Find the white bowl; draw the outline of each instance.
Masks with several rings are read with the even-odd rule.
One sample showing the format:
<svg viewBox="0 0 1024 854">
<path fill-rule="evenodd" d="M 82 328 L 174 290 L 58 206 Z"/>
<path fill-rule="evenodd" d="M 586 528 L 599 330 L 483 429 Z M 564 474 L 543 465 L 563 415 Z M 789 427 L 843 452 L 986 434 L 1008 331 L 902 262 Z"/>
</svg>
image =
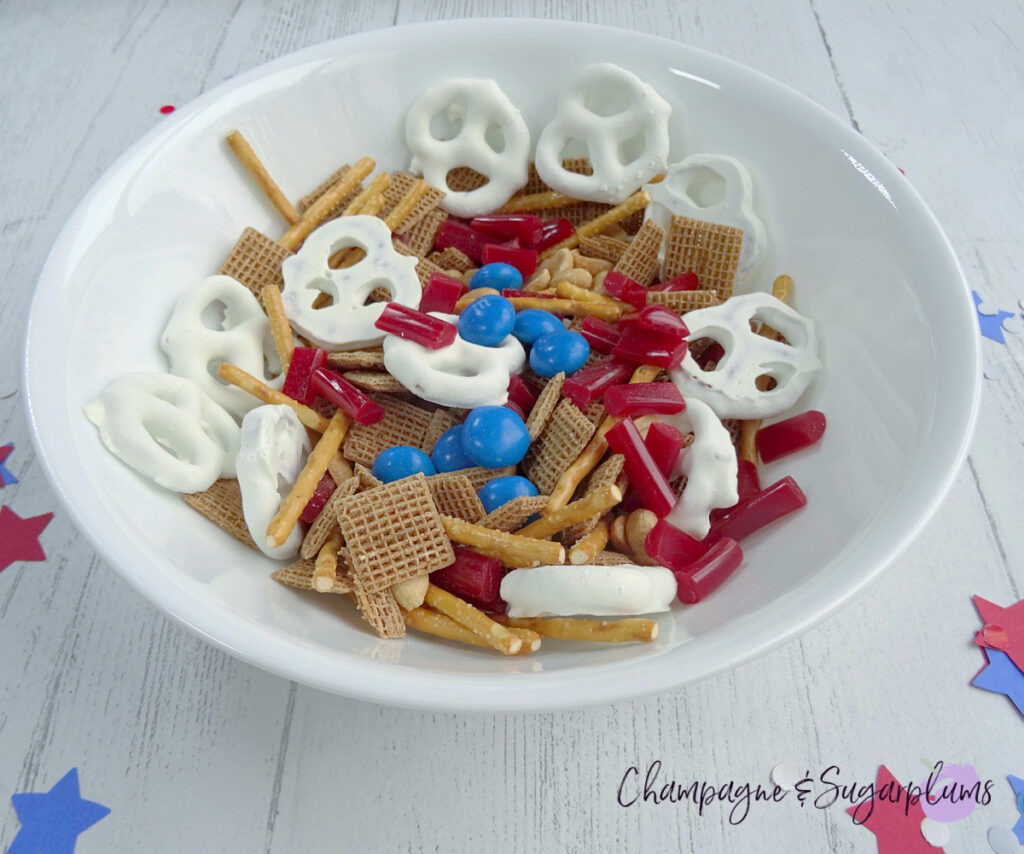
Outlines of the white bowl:
<svg viewBox="0 0 1024 854">
<path fill-rule="evenodd" d="M 92 189 L 63 230 L 40 278 L 28 329 L 24 387 L 37 450 L 63 504 L 100 554 L 148 599 L 218 647 L 262 668 L 327 691 L 402 706 L 464 710 L 556 709 L 616 701 L 678 686 L 736 665 L 796 635 L 838 609 L 890 564 L 937 508 L 965 455 L 978 405 L 981 349 L 969 289 L 942 229 L 906 180 L 870 143 L 808 99 L 745 67 L 671 41 L 596 26 L 529 20 L 466 20 L 363 33 L 301 51 L 231 80 L 178 111 L 131 148 Z M 651 645 L 601 646 L 548 642 L 537 656 L 511 659 L 414 635 L 398 642 L 377 640 L 346 602 L 285 589 L 268 579 L 275 565 L 224 536 L 172 494 L 150 485 L 105 451 L 81 409 L 108 382 L 126 371 L 166 369 L 157 341 L 179 290 L 215 271 L 245 225 L 277 236 L 282 222 L 248 183 L 222 139 L 240 127 L 290 198 L 303 196 L 341 164 L 369 153 L 384 169 L 408 166 L 402 131 L 404 112 L 420 91 L 450 76 L 493 77 L 523 112 L 534 136 L 554 114 L 559 84 L 586 63 L 614 61 L 649 81 L 672 105 L 672 161 L 694 152 L 728 153 L 748 163 L 771 244 L 759 290 L 781 271 L 794 277 L 796 307 L 817 322 L 826 374 L 797 406 L 822 409 L 830 423 L 819 448 L 765 467 L 765 483 L 791 473 L 809 496 L 808 508 L 744 542 L 747 560 L 739 572 L 705 602 L 661 617 L 661 636 Z"/>
</svg>

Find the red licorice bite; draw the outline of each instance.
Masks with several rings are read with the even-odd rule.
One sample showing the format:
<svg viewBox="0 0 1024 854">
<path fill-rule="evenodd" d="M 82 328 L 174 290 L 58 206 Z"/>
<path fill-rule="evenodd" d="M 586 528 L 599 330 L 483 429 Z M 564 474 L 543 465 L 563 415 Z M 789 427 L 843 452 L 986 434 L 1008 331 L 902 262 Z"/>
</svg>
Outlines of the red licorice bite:
<svg viewBox="0 0 1024 854">
<path fill-rule="evenodd" d="M 449 218 L 443 222 L 436 232 L 434 245 L 436 250 L 443 250 L 450 247 L 460 250 L 475 263 L 481 263 L 482 251 L 487 240 L 467 225 Z"/>
<path fill-rule="evenodd" d="M 738 542 L 758 530 L 806 505 L 808 499 L 791 476 L 787 476 L 772 484 L 729 510 L 724 516 L 713 523 L 705 541 L 710 545 L 725 537 Z"/>
<path fill-rule="evenodd" d="M 500 586 L 505 571 L 500 559 L 485 556 L 466 548 L 455 546 L 455 561 L 445 567 L 430 573 L 430 581 L 438 587 L 464 599 L 476 607 L 486 611 L 501 613 L 505 612 L 505 604 L 500 595 Z"/>
<path fill-rule="evenodd" d="M 435 350 L 449 345 L 454 341 L 457 334 L 457 326 L 449 322 L 395 302 L 389 302 L 375 324 L 378 329 Z"/>
<path fill-rule="evenodd" d="M 520 409 L 528 415 L 532 409 L 536 401 L 536 397 L 527 384 L 519 374 L 512 374 L 508 386 L 508 400 L 518 405 Z"/>
<path fill-rule="evenodd" d="M 685 445 L 686 441 L 684 434 L 672 425 L 662 422 L 655 422 L 650 426 L 644 439 L 647 449 L 658 468 L 666 478 L 669 478 L 681 451 Z"/>
<path fill-rule="evenodd" d="M 648 534 L 644 544 L 645 550 L 650 557 L 674 572 L 679 571 L 691 565 L 707 551 L 708 547 L 705 543 L 694 538 L 679 529 L 664 519 L 660 519 Z"/>
<path fill-rule="evenodd" d="M 606 294 L 619 300 L 627 303 L 638 309 L 643 309 L 647 302 L 647 289 L 631 278 L 620 272 L 612 270 L 606 274 L 603 284 L 603 289 Z"/>
<path fill-rule="evenodd" d="M 323 349 L 308 347 L 294 347 L 288 371 L 282 389 L 283 393 L 300 403 L 310 407 L 315 400 L 317 393 L 311 385 L 311 379 L 314 371 L 326 364 L 327 354 Z"/>
<path fill-rule="evenodd" d="M 650 286 L 649 290 L 654 291 L 683 291 L 696 290 L 700 288 L 700 283 L 697 274 L 691 271 L 688 271 L 672 279 Z"/>
<path fill-rule="evenodd" d="M 536 271 L 538 260 L 538 253 L 536 249 L 526 248 L 516 248 L 493 244 L 488 244 L 483 247 L 482 254 L 482 264 L 499 262 L 509 264 L 517 269 L 525 279 L 530 276 Z"/>
<path fill-rule="evenodd" d="M 501 294 L 504 297 L 509 299 L 514 298 L 531 298 L 552 299 L 556 298 L 556 294 L 543 293 L 539 292 L 520 289 L 502 289 Z"/>
<path fill-rule="evenodd" d="M 709 365 L 718 363 L 726 353 L 724 349 L 718 342 L 714 342 L 701 353 L 700 357 L 695 359 L 699 367 L 703 370 L 707 370 Z"/>
<path fill-rule="evenodd" d="M 762 461 L 767 463 L 808 447 L 817 443 L 822 437 L 826 427 L 826 418 L 823 412 L 815 410 L 807 411 L 759 429 L 755 437 L 755 441 L 758 453 Z"/>
<path fill-rule="evenodd" d="M 688 345 L 686 338 L 689 332 L 681 317 L 669 309 L 659 306 L 647 306 L 635 315 L 618 321 L 623 335 L 612 350 L 612 356 L 636 364 L 646 364 L 664 368 L 676 368 L 685 356 Z"/>
<path fill-rule="evenodd" d="M 629 416 L 649 414 L 674 414 L 685 410 L 685 401 L 674 384 L 667 382 L 651 382 L 617 385 L 607 389 L 604 396 L 604 405 L 609 415 L 618 416 Z"/>
<path fill-rule="evenodd" d="M 527 214 L 514 214 L 504 215 L 496 214 L 474 217 L 470 222 L 470 227 L 475 231 L 489 238 L 498 238 L 504 240 L 514 239 L 519 241 L 520 245 L 531 247 L 543 238 L 543 221 L 539 216 Z"/>
<path fill-rule="evenodd" d="M 313 523 L 337 487 L 329 473 L 325 473 L 318 484 L 310 500 L 300 515 L 300 520 L 308 524 Z"/>
<path fill-rule="evenodd" d="M 742 563 L 743 553 L 737 542 L 731 539 L 723 538 L 710 547 L 707 552 L 687 567 L 675 572 L 679 600 L 685 604 L 694 604 L 704 599 L 724 582 Z"/>
<path fill-rule="evenodd" d="M 634 423 L 628 419 L 624 419 L 607 431 L 605 438 L 613 453 L 622 453 L 625 459 L 625 468 L 630 484 L 635 490 L 643 506 L 650 510 L 660 517 L 665 516 L 675 505 L 677 498 L 666 477 L 658 468 L 647 449 L 641 436 Z"/>
<path fill-rule="evenodd" d="M 542 252 L 552 246 L 564 240 L 575 233 L 575 227 L 568 219 L 558 218 L 544 222 L 541 237 L 532 245 L 538 252 Z"/>
<path fill-rule="evenodd" d="M 565 381 L 561 393 L 581 409 L 603 396 L 606 390 L 629 379 L 633 372 L 633 366 L 613 359 L 605 359 L 580 369 Z"/>
<path fill-rule="evenodd" d="M 581 324 L 580 332 L 590 345 L 592 350 L 606 354 L 611 353 L 621 337 L 622 331 L 612 324 L 594 317 L 585 317 Z"/>
<path fill-rule="evenodd" d="M 343 411 L 359 424 L 368 425 L 381 421 L 385 416 L 385 410 L 362 391 L 335 371 L 325 368 L 319 368 L 313 374 L 311 384 L 316 392 Z"/>
<path fill-rule="evenodd" d="M 462 282 L 443 273 L 434 272 L 431 276 L 422 294 L 419 306 L 419 310 L 424 313 L 435 312 L 450 314 L 454 313 L 456 303 L 467 288 Z"/>
<path fill-rule="evenodd" d="M 738 503 L 744 501 L 760 492 L 761 488 L 758 469 L 756 465 L 749 460 L 743 459 L 738 459 L 738 493 L 739 499 Z"/>
</svg>

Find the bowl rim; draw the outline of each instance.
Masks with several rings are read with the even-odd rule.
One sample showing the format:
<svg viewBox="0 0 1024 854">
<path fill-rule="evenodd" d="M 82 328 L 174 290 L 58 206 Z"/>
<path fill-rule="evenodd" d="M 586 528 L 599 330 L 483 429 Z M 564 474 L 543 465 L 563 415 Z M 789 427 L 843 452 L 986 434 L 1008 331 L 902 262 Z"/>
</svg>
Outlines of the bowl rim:
<svg viewBox="0 0 1024 854">
<path fill-rule="evenodd" d="M 400 707 L 447 711 L 551 711 L 602 705 L 657 694 L 724 671 L 760 656 L 803 633 L 847 605 L 902 554 L 940 507 L 966 458 L 978 417 L 981 389 L 981 341 L 976 322 L 971 328 L 967 377 L 972 378 L 968 406 L 960 410 L 959 441 L 949 452 L 929 499 L 920 502 L 914 523 L 877 550 L 870 565 L 822 605 L 814 579 L 786 600 L 798 617 L 784 626 L 756 628 L 753 642 L 747 634 L 743 644 L 679 679 L 656 658 L 639 667 L 636 662 L 586 667 L 580 672 L 481 675 L 428 672 L 396 667 L 352 655 L 289 656 L 265 630 L 194 596 L 186 586 L 158 572 L 129 571 L 125 549 L 100 539 L 92 528 L 85 505 L 78 504 L 59 474 L 61 469 L 45 437 L 47 431 L 39 412 L 36 365 L 41 362 L 48 305 L 70 267 L 70 250 L 94 202 L 124 180 L 144 155 L 178 133 L 191 119 L 222 99 L 278 72 L 339 55 L 342 51 L 391 46 L 388 41 L 429 37 L 439 31 L 479 38 L 483 31 L 512 27 L 557 34 L 624 38 L 665 51 L 672 50 L 765 82 L 780 94 L 797 101 L 819 122 L 873 155 L 888 182 L 902 181 L 901 191 L 914 204 L 961 287 L 964 313 L 973 312 L 969 285 L 949 239 L 925 202 L 876 147 L 819 103 L 763 73 L 728 58 L 668 38 L 608 26 L 538 18 L 471 18 L 425 22 L 363 31 L 303 48 L 255 67 L 206 91 L 152 128 L 115 160 L 83 197 L 59 233 L 39 274 L 26 325 L 22 380 L 27 419 L 36 454 L 62 506 L 99 555 L 152 604 L 205 641 L 246 662 L 283 677 L 331 693 Z M 628 665 L 631 679 L 609 679 L 610 672 Z"/>
</svg>

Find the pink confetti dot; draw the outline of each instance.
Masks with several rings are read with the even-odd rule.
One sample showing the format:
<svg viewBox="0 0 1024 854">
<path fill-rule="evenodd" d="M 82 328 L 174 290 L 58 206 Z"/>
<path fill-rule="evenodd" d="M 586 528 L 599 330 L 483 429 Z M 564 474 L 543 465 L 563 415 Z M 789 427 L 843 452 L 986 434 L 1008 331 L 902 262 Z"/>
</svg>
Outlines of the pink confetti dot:
<svg viewBox="0 0 1024 854">
<path fill-rule="evenodd" d="M 174 112 L 176 108 L 172 105 L 164 105 L 159 108 L 159 113 L 166 115 L 170 114 Z"/>
</svg>

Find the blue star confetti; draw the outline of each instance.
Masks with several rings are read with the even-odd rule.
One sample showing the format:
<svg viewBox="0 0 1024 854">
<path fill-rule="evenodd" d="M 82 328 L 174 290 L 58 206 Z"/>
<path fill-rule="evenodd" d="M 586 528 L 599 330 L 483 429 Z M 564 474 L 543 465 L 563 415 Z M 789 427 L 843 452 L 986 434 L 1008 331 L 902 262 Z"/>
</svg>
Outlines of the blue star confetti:
<svg viewBox="0 0 1024 854">
<path fill-rule="evenodd" d="M 1012 701 L 1020 713 L 1024 715 L 1024 673 L 1015 665 L 1010 657 L 1005 653 L 995 649 L 983 649 L 984 653 L 987 659 L 987 665 L 972 680 L 971 685 L 991 692 L 1003 694 Z"/>
<path fill-rule="evenodd" d="M 110 809 L 104 805 L 81 799 L 77 768 L 72 768 L 48 793 L 22 793 L 12 795 L 11 800 L 22 826 L 6 854 L 73 854 L 77 836 L 110 813 Z"/>
<path fill-rule="evenodd" d="M 1018 811 L 1022 814 L 1012 829 L 1020 844 L 1024 847 L 1024 779 L 1019 778 L 1009 774 L 1007 778 L 1014 792 Z"/>
<path fill-rule="evenodd" d="M 14 448 L 13 442 L 5 445 L 0 446 L 0 488 L 18 483 L 18 479 L 5 467 L 4 463 L 8 456 L 13 452 Z"/>
<path fill-rule="evenodd" d="M 977 291 L 971 291 L 974 300 L 979 321 L 981 334 L 987 338 L 1001 344 L 1005 344 L 1003 325 L 1004 320 L 1015 318 L 1015 313 L 998 310 L 994 313 L 983 312 L 981 308 L 982 298 Z"/>
</svg>

